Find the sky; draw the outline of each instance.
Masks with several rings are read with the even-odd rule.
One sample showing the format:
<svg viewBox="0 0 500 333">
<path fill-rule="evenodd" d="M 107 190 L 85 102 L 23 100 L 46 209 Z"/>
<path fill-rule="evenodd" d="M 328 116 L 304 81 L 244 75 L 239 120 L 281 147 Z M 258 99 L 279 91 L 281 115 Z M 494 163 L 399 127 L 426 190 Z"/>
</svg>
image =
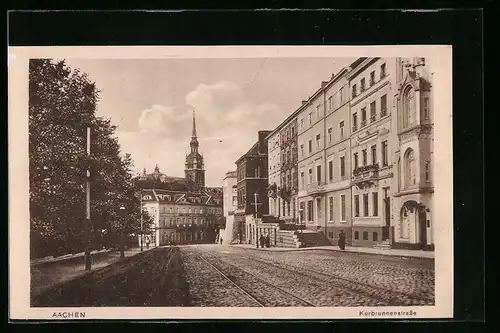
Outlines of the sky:
<svg viewBox="0 0 500 333">
<path fill-rule="evenodd" d="M 139 173 L 145 168 L 150 174 L 157 163 L 161 172 L 171 176 L 184 177 L 184 159 L 189 150 L 192 125 L 192 114 L 195 109 L 199 151 L 205 156 L 206 186 L 221 186 L 225 173 L 236 169 L 235 161 L 250 149 L 257 140 L 257 130 L 273 130 L 321 86 L 321 81 L 329 80 L 332 74 L 351 63 L 354 59 L 342 58 L 285 58 L 213 59 L 70 59 L 66 61 L 69 67 L 86 72 L 100 91 L 97 115 L 110 119 L 113 124 L 118 126 L 116 133 L 123 153 L 130 153 L 134 162 L 133 171 Z"/>
</svg>

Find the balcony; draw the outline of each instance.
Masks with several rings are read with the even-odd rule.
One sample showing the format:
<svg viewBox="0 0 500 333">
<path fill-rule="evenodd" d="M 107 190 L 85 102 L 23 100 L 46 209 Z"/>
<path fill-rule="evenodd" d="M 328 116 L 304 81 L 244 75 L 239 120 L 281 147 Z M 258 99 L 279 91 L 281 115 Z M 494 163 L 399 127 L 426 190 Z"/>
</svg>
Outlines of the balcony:
<svg viewBox="0 0 500 333">
<path fill-rule="evenodd" d="M 373 165 L 361 166 L 358 167 L 353 170 L 352 183 L 359 188 L 369 187 L 373 183 L 378 180 L 379 174 L 379 164 L 371 164 Z"/>
<path fill-rule="evenodd" d="M 352 132 L 356 132 L 358 128 L 357 125 L 354 125 L 352 128 Z"/>
<path fill-rule="evenodd" d="M 362 120 L 361 123 L 360 129 L 361 128 L 362 128 L 366 126 L 366 120 Z"/>
<path fill-rule="evenodd" d="M 312 196 L 319 195 L 325 193 L 325 188 L 326 182 L 322 181 L 321 182 L 317 182 L 313 183 L 307 185 L 307 194 Z"/>
<path fill-rule="evenodd" d="M 382 117 L 386 116 L 387 114 L 387 108 L 382 108 L 380 115 Z"/>
<path fill-rule="evenodd" d="M 370 117 L 370 122 L 375 122 L 376 118 L 376 116 L 374 115 Z"/>
</svg>

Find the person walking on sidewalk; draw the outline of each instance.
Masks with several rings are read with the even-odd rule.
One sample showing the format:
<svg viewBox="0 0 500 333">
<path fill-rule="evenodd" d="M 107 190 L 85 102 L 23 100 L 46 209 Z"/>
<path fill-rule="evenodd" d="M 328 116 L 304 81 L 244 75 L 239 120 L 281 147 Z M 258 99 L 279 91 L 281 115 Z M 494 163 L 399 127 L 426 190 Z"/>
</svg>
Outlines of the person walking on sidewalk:
<svg viewBox="0 0 500 333">
<path fill-rule="evenodd" d="M 220 239 L 220 243 L 222 246 L 223 241 L 222 236 Z"/>
<path fill-rule="evenodd" d="M 262 234 L 259 239 L 259 241 L 261 248 L 264 248 L 265 238 Z"/>
<path fill-rule="evenodd" d="M 338 245 L 341 250 L 344 250 L 345 248 L 345 234 L 343 230 L 342 229 L 339 235 Z"/>
</svg>

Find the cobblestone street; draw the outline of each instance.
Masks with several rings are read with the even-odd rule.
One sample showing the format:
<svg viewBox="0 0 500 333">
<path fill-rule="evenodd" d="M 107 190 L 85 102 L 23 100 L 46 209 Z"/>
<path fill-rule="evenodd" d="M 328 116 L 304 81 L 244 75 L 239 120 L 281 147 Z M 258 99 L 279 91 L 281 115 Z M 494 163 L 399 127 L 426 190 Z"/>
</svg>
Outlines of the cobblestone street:
<svg viewBox="0 0 500 333">
<path fill-rule="evenodd" d="M 181 250 L 191 297 L 192 306 L 297 306 L 385 306 L 408 305 L 434 305 L 434 261 L 426 259 L 406 259 L 394 257 L 324 251 L 278 252 L 257 251 L 250 249 L 206 245 L 194 247 L 185 247 Z"/>
<path fill-rule="evenodd" d="M 206 307 L 316 307 L 339 306 L 345 307 L 368 306 L 434 305 L 434 261 L 430 259 L 408 259 L 397 257 L 318 250 L 272 252 L 239 247 L 210 244 L 159 248 L 132 256 L 65 283 L 50 287 L 31 298 L 33 306 L 179 306 Z M 33 272 L 34 281 L 40 281 L 41 270 Z"/>
</svg>

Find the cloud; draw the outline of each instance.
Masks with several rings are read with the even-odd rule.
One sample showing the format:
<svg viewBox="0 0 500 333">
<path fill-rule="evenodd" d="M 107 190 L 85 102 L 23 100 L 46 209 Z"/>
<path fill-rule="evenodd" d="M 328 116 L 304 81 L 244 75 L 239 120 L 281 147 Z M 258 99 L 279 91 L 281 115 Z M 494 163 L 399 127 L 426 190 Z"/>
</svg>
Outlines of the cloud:
<svg viewBox="0 0 500 333">
<path fill-rule="evenodd" d="M 184 176 L 184 155 L 189 149 L 189 143 L 191 132 L 191 108 L 195 109 L 198 138 L 200 145 L 200 152 L 204 154 L 207 185 L 214 186 L 220 185 L 224 174 L 228 171 L 236 169 L 235 161 L 243 154 L 247 152 L 257 140 L 257 130 L 272 129 L 284 119 L 284 112 L 274 103 L 260 103 L 244 100 L 245 96 L 243 90 L 237 85 L 228 81 L 221 81 L 214 84 L 201 84 L 184 96 L 186 105 L 175 108 L 161 105 L 153 105 L 149 108 L 142 111 L 138 120 L 139 132 L 118 132 L 119 139 L 125 152 L 131 153 L 136 165 L 134 169 L 139 173 L 145 166 L 150 173 L 157 162 L 161 171 L 172 176 Z"/>
</svg>

